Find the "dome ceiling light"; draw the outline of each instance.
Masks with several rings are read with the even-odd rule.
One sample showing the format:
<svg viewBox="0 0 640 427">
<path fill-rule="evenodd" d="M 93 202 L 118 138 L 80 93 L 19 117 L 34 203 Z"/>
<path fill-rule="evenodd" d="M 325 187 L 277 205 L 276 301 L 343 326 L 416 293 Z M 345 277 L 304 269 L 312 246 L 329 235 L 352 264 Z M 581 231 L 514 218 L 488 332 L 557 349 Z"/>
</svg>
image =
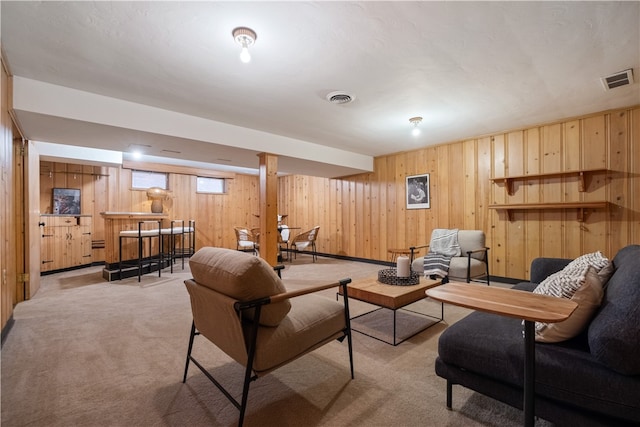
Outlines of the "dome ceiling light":
<svg viewBox="0 0 640 427">
<path fill-rule="evenodd" d="M 256 33 L 252 29 L 245 27 L 236 27 L 232 32 L 233 37 L 236 42 L 241 45 L 241 49 L 240 58 L 243 63 L 249 63 L 251 60 L 251 56 L 249 52 L 248 48 L 254 44 L 257 38 Z"/>
<path fill-rule="evenodd" d="M 412 131 L 412 136 L 417 136 L 421 134 L 421 129 L 420 131 L 419 125 L 423 119 L 422 117 L 416 116 L 418 117 L 413 117 L 409 119 L 409 121 L 414 127 Z"/>
</svg>

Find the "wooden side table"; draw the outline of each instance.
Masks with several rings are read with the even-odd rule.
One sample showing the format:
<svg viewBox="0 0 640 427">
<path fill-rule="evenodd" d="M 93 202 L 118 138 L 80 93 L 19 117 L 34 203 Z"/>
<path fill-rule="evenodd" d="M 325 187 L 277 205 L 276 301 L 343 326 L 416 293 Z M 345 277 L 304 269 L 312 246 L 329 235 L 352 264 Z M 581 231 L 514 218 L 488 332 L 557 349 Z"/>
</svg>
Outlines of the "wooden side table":
<svg viewBox="0 0 640 427">
<path fill-rule="evenodd" d="M 460 283 L 450 283 L 426 290 L 426 295 L 436 300 L 472 309 L 524 320 L 524 341 L 525 349 L 524 372 L 524 424 L 528 427 L 534 427 L 534 408 L 535 346 L 535 322 L 556 323 L 567 319 L 577 307 L 576 303 L 568 299 L 547 296 L 525 291 Z"/>
<path fill-rule="evenodd" d="M 391 263 L 392 262 L 396 262 L 398 256 L 403 255 L 410 256 L 411 254 L 411 250 L 409 249 L 388 249 L 387 251 L 390 256 Z M 414 254 L 416 253 L 414 250 Z"/>
</svg>

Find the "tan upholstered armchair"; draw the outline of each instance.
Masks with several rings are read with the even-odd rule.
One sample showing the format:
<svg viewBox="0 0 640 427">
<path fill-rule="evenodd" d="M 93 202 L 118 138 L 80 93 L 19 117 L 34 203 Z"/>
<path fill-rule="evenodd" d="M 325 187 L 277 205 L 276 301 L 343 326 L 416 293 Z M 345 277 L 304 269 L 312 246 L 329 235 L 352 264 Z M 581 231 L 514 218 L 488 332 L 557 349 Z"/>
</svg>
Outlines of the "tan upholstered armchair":
<svg viewBox="0 0 640 427">
<path fill-rule="evenodd" d="M 451 258 L 449 266 L 448 279 L 464 281 L 468 283 L 472 281 L 486 281 L 487 286 L 490 284 L 488 252 L 490 248 L 485 246 L 485 233 L 481 230 L 458 230 L 458 243 L 460 247 L 460 256 L 455 256 Z M 414 251 L 421 248 L 427 248 L 431 245 L 425 245 L 411 247 L 411 266 L 413 271 L 424 272 L 424 257 L 414 258 Z"/>
<path fill-rule="evenodd" d="M 347 339 L 351 378 L 354 378 L 352 347 L 347 292 L 347 285 L 351 280 L 345 279 L 338 282 L 287 292 L 278 274 L 262 259 L 246 253 L 221 248 L 205 247 L 196 252 L 189 262 L 193 278 L 185 282 L 191 301 L 193 319 L 183 379 L 185 383 L 190 362 L 194 363 L 240 411 L 239 425 L 242 425 L 246 410 L 250 383 L 260 377 L 331 341 Z M 193 342 L 196 335 L 202 335 L 245 368 L 242 396 L 238 402 L 192 355 Z M 345 296 L 342 303 L 313 293 L 318 291 L 340 286 Z"/>
</svg>

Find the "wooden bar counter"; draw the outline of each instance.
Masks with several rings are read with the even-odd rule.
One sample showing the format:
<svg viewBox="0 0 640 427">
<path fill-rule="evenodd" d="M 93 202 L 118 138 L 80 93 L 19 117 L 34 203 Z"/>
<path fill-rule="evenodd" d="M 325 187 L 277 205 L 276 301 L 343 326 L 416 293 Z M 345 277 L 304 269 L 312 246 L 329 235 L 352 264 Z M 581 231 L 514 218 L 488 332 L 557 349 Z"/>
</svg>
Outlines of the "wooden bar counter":
<svg viewBox="0 0 640 427">
<path fill-rule="evenodd" d="M 103 278 L 110 281 L 118 278 L 119 246 L 119 232 L 125 230 L 137 230 L 139 221 L 152 220 L 161 220 L 168 219 L 168 214 L 145 212 L 100 212 L 105 222 L 105 267 L 103 270 Z M 127 244 L 123 249 L 123 260 L 131 260 L 137 258 L 137 246 L 134 244 Z M 115 277 L 112 276 L 115 271 Z"/>
</svg>

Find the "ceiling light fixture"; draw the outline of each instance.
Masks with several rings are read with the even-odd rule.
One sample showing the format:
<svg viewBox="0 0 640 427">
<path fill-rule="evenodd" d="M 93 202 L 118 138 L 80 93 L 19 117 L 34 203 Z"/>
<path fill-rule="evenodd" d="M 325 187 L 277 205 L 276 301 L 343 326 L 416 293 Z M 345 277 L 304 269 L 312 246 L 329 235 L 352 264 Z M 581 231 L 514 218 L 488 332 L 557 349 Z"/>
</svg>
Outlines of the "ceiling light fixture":
<svg viewBox="0 0 640 427">
<path fill-rule="evenodd" d="M 242 46 L 240 58 L 243 63 L 248 63 L 251 59 L 249 52 L 248 47 L 254 44 L 257 38 L 257 36 L 255 32 L 249 28 L 245 27 L 236 27 L 232 32 L 235 41 Z"/>
<path fill-rule="evenodd" d="M 422 121 L 422 117 L 418 117 L 413 117 L 409 119 L 409 122 L 414 125 L 414 127 L 412 131 L 412 135 L 415 136 L 416 136 L 420 135 L 421 131 L 419 127 L 418 126 L 421 122 Z"/>
</svg>

